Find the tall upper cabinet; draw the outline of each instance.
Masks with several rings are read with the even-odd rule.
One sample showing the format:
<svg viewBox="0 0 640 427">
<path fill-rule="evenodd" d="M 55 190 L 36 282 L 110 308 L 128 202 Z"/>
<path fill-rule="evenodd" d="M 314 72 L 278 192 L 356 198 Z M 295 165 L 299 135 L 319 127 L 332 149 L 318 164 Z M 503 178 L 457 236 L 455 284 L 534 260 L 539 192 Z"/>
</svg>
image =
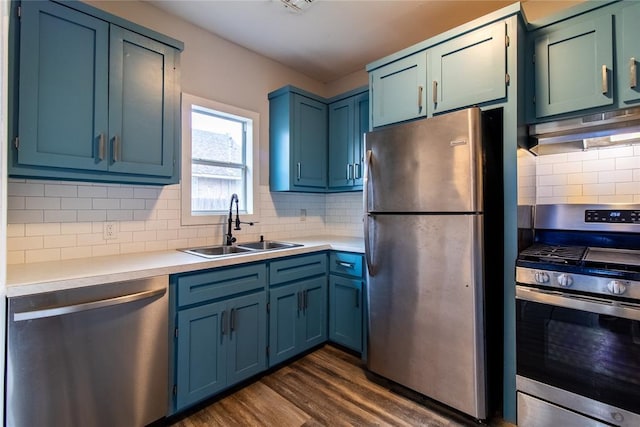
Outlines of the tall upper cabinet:
<svg viewBox="0 0 640 427">
<path fill-rule="evenodd" d="M 179 146 L 179 55 L 182 43 L 107 14 L 79 2 L 25 1 L 17 8 L 12 27 L 13 47 L 12 57 L 17 67 L 13 69 L 14 105 L 9 163 L 10 176 L 113 182 L 166 184 L 178 182 Z"/>
</svg>

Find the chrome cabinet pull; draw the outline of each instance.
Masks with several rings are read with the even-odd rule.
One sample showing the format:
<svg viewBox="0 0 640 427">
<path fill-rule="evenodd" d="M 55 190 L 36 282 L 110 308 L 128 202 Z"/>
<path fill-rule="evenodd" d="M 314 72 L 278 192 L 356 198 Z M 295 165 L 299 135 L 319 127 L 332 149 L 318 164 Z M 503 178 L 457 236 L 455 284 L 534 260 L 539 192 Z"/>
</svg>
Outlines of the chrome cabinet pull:
<svg viewBox="0 0 640 427">
<path fill-rule="evenodd" d="M 230 312 L 230 333 L 234 331 L 235 329 L 235 322 L 236 312 L 235 308 L 232 308 Z"/>
<path fill-rule="evenodd" d="M 305 313 L 308 307 L 308 290 L 305 289 L 303 295 L 303 308 Z"/>
<path fill-rule="evenodd" d="M 432 83 L 432 100 L 434 105 L 436 105 L 438 100 L 437 87 L 438 89 L 438 83 L 435 79 Z"/>
<path fill-rule="evenodd" d="M 100 161 L 103 161 L 105 157 L 105 148 L 106 150 L 105 141 L 105 134 L 101 133 L 99 137 L 99 145 L 98 150 L 99 152 L 98 157 Z"/>
<path fill-rule="evenodd" d="M 631 57 L 633 58 L 630 58 L 629 68 L 630 78 L 630 88 L 634 90 L 637 86 L 637 76 L 636 61 L 635 57 Z"/>
<path fill-rule="evenodd" d="M 101 308 L 147 299 L 162 295 L 167 291 L 163 288 L 119 296 L 111 298 L 88 302 L 79 304 L 54 307 L 40 310 L 18 312 L 14 313 L 13 321 L 19 321 L 31 320 L 58 316 Z"/>
<path fill-rule="evenodd" d="M 361 167 L 359 163 L 355 163 L 353 164 L 354 172 L 354 179 L 360 179 L 361 177 L 361 171 L 360 169 Z"/>
<path fill-rule="evenodd" d="M 113 163 L 120 161 L 121 156 L 120 155 L 120 150 L 121 146 L 120 137 L 116 135 L 113 139 L 112 152 Z"/>
<path fill-rule="evenodd" d="M 301 178 L 301 162 L 297 162 L 297 180 L 299 181 Z"/>
<path fill-rule="evenodd" d="M 418 107 L 419 111 L 421 111 L 423 106 L 422 105 L 423 86 L 421 85 L 419 86 L 418 87 Z"/>
<path fill-rule="evenodd" d="M 226 317 L 226 311 L 223 311 L 221 314 L 221 334 L 223 337 L 226 333 L 225 323 Z"/>
<path fill-rule="evenodd" d="M 355 263 L 350 263 L 342 261 L 336 260 L 336 264 L 337 264 L 340 266 L 347 268 L 354 268 Z"/>
<path fill-rule="evenodd" d="M 298 304 L 298 312 L 302 310 L 302 292 L 298 292 L 297 294 Z"/>
<path fill-rule="evenodd" d="M 350 180 L 352 179 L 353 169 L 352 171 L 352 166 L 351 164 L 347 164 L 346 167 L 346 180 Z"/>
<path fill-rule="evenodd" d="M 608 72 L 607 67 L 606 65 L 602 65 L 602 94 L 606 95 L 608 92 Z"/>
</svg>

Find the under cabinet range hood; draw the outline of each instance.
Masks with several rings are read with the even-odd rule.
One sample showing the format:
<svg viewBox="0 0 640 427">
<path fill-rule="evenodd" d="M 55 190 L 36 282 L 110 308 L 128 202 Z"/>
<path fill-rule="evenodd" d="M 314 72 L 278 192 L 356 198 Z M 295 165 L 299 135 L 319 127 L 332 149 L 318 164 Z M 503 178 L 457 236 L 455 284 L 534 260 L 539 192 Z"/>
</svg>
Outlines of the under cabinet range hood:
<svg viewBox="0 0 640 427">
<path fill-rule="evenodd" d="M 640 106 L 635 108 L 625 109 L 551 122 L 541 123 L 529 126 L 528 150 L 537 155 L 542 155 L 571 152 L 600 148 L 636 144 L 640 143 Z"/>
</svg>

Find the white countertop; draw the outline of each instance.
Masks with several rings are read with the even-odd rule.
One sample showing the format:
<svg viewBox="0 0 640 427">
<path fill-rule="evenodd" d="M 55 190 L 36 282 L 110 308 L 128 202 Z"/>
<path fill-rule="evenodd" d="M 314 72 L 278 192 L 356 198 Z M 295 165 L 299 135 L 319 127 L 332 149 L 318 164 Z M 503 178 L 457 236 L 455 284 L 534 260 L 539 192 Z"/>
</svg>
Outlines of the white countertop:
<svg viewBox="0 0 640 427">
<path fill-rule="evenodd" d="M 333 250 L 364 253 L 364 242 L 362 238 L 338 236 L 319 236 L 285 240 L 289 242 L 298 243 L 304 246 L 276 250 L 236 254 L 210 259 L 174 250 L 128 254 L 40 263 L 9 265 L 7 269 L 7 297 L 14 297 L 79 287 L 96 285 L 178 273 L 259 261 L 325 250 Z"/>
</svg>

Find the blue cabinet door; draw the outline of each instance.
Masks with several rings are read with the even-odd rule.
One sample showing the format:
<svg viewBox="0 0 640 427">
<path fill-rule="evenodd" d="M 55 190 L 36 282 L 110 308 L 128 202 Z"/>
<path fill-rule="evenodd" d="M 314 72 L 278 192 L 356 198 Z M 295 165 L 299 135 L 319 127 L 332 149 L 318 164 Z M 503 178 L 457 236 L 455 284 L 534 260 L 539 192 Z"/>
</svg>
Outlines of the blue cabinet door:
<svg viewBox="0 0 640 427">
<path fill-rule="evenodd" d="M 229 332 L 228 327 L 228 314 L 225 310 L 225 303 L 214 303 L 198 307 L 179 311 L 177 315 L 178 332 L 177 355 L 177 387 L 176 406 L 178 410 L 204 399 L 223 389 L 226 385 L 226 336 Z"/>
<path fill-rule="evenodd" d="M 267 327 L 266 292 L 259 293 L 235 298 L 227 302 L 227 310 L 229 314 L 229 325 L 227 363 L 227 385 L 229 386 L 248 378 L 266 369 L 266 343 Z"/>
<path fill-rule="evenodd" d="M 427 70 L 427 51 L 422 51 L 374 70 L 370 74 L 370 99 L 372 111 L 372 125 L 375 127 L 425 116 L 427 115 L 426 100 Z"/>
<path fill-rule="evenodd" d="M 355 99 L 351 97 L 335 102 L 329 105 L 329 169 L 328 184 L 330 189 L 348 187 L 353 185 L 355 170 L 354 149 L 355 122 L 356 118 L 355 111 Z"/>
<path fill-rule="evenodd" d="M 354 175 L 353 190 L 361 190 L 363 183 L 364 159 L 364 134 L 369 131 L 370 124 L 369 117 L 369 93 L 367 92 L 357 95 L 356 95 L 354 100 L 356 117 L 354 143 L 353 151 L 354 153 Z"/>
<path fill-rule="evenodd" d="M 429 67 L 428 74 L 432 82 L 429 88 L 429 114 L 437 113 L 504 98 L 506 97 L 506 23 L 501 21 L 474 31 L 439 45 L 429 50 Z"/>
<path fill-rule="evenodd" d="M 329 283 L 329 339 L 332 341 L 359 352 L 362 352 L 362 326 L 363 322 L 362 301 L 362 281 L 358 279 L 350 279 L 335 275 L 331 275 Z"/>
<path fill-rule="evenodd" d="M 297 333 L 299 320 L 302 315 L 302 294 L 299 290 L 298 284 L 293 284 L 270 290 L 269 335 L 269 365 L 270 367 L 282 362 L 296 355 L 299 351 L 299 345 Z"/>
<path fill-rule="evenodd" d="M 620 103 L 629 104 L 640 102 L 640 9 L 640 4 L 633 3 L 617 13 L 616 19 L 621 21 L 621 32 L 618 41 L 618 88 L 620 96 Z"/>
<path fill-rule="evenodd" d="M 300 325 L 298 332 L 300 346 L 298 351 L 303 351 L 326 341 L 327 337 L 327 276 L 321 276 L 314 278 L 305 280 L 300 283 L 300 291 L 302 295 L 302 317 L 299 319 Z"/>
<path fill-rule="evenodd" d="M 109 23 L 52 2 L 36 2 L 26 1 L 21 4 L 22 11 L 20 34 L 19 118 L 18 133 L 20 141 L 16 156 L 18 164 L 25 165 L 90 170 L 107 170 L 105 141 L 108 130 L 108 65 Z"/>
<path fill-rule="evenodd" d="M 294 122 L 292 131 L 293 143 L 292 174 L 295 178 L 293 186 L 300 189 L 307 187 L 325 189 L 327 185 L 327 146 L 328 142 L 327 133 L 327 104 L 297 94 L 293 95 Z"/>
<path fill-rule="evenodd" d="M 112 25 L 110 36 L 110 51 L 109 126 L 110 170 L 117 172 L 171 177 L 174 169 L 174 106 L 178 104 L 175 98 L 175 49 L 128 30 Z"/>
<path fill-rule="evenodd" d="M 612 15 L 608 14 L 593 16 L 580 16 L 569 21 L 560 23 L 543 30 L 534 40 L 535 58 L 535 103 L 536 117 L 538 118 L 612 104 L 614 99 L 613 94 L 613 48 Z"/>
</svg>

